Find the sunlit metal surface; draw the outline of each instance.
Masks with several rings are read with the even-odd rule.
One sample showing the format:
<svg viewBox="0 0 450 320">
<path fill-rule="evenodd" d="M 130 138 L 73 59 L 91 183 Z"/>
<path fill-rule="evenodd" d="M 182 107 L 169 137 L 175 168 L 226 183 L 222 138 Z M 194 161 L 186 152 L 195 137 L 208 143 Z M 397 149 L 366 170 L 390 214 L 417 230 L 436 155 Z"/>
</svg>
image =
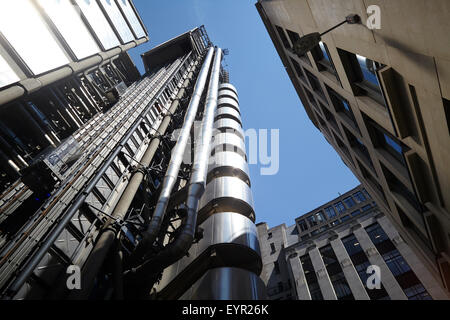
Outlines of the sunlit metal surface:
<svg viewBox="0 0 450 320">
<path fill-rule="evenodd" d="M 214 179 L 207 185 L 206 190 L 199 204 L 199 221 L 203 221 L 212 214 L 219 212 L 236 212 L 245 216 L 254 221 L 253 197 L 250 187 L 243 181 L 239 178 L 235 177 L 220 177 L 215 179 Z"/>
<path fill-rule="evenodd" d="M 132 33 L 114 0 L 99 0 L 105 10 L 120 36 L 124 44 L 134 40 L 134 36 Z"/>
<path fill-rule="evenodd" d="M 222 97 L 231 97 L 237 101 L 238 103 L 239 101 L 239 99 L 236 93 L 233 91 L 227 88 L 219 90 L 219 98 Z"/>
<path fill-rule="evenodd" d="M 233 99 L 228 97 L 223 97 L 218 100 L 218 108 L 227 107 L 231 107 L 235 109 L 240 112 L 240 108 L 238 103 Z"/>
<path fill-rule="evenodd" d="M 0 30 L 9 42 L 25 62 L 32 72 L 37 75 L 69 63 L 68 59 L 63 51 L 56 42 L 37 10 L 29 0 L 15 0 L 13 1 L 0 1 Z"/>
<path fill-rule="evenodd" d="M 0 54 L 0 88 L 13 83 L 19 81 L 20 79 L 17 75 L 12 69 L 3 57 Z"/>
<path fill-rule="evenodd" d="M 166 270 L 160 283 L 160 289 L 164 288 L 169 284 L 173 287 L 180 287 L 190 285 L 200 277 L 188 279 L 192 274 L 199 271 L 198 268 L 208 269 L 211 264 L 204 261 L 209 259 L 211 263 L 220 253 L 220 265 L 228 267 L 243 267 L 257 274 L 260 274 L 262 267 L 260 259 L 261 253 L 258 238 L 257 229 L 253 222 L 246 217 L 236 213 L 230 212 L 216 213 L 210 217 L 199 226 L 204 231 L 202 239 L 191 247 L 188 255 L 171 266 Z M 213 250 L 216 254 L 212 254 Z"/>
<path fill-rule="evenodd" d="M 222 107 L 218 109 L 217 110 L 215 118 L 217 120 L 221 119 L 228 118 L 236 120 L 240 123 L 242 123 L 242 121 L 239 113 L 235 108 L 229 107 Z"/>
<path fill-rule="evenodd" d="M 210 270 L 185 293 L 179 300 L 263 300 L 267 299 L 265 284 L 257 275 L 247 270 L 235 268 L 218 268 Z"/>
<path fill-rule="evenodd" d="M 235 120 L 226 118 L 215 121 L 214 126 L 215 130 L 219 130 L 222 132 L 230 132 L 234 133 L 238 135 L 239 135 L 243 140 L 245 136 L 242 128 L 240 124 L 240 123 Z"/>
<path fill-rule="evenodd" d="M 234 152 L 219 152 L 210 158 L 210 163 L 207 182 L 209 183 L 214 178 L 222 176 L 226 176 L 237 177 L 248 184 L 250 187 L 250 179 L 249 168 L 248 164 L 243 157 L 238 154 Z"/>
<path fill-rule="evenodd" d="M 125 15 L 133 30 L 138 38 L 141 38 L 146 36 L 146 34 L 141 24 L 132 7 L 132 6 L 128 0 L 118 0 L 119 5 L 123 11 Z"/>
<path fill-rule="evenodd" d="M 39 4 L 50 18 L 66 41 L 78 59 L 82 59 L 97 53 L 101 50 L 100 49 L 83 21 L 77 11 L 76 7 L 68 0 L 38 0 Z"/>
<path fill-rule="evenodd" d="M 225 151 L 233 151 L 237 152 L 243 156 L 245 156 L 245 144 L 242 138 L 237 135 L 230 132 L 224 133 L 219 133 L 214 136 L 214 141 L 212 145 L 212 153 L 215 153 Z"/>
<path fill-rule="evenodd" d="M 223 90 L 227 89 L 232 90 L 236 93 L 236 96 L 238 92 L 234 85 L 233 85 L 229 83 L 223 83 L 225 84 L 221 84 L 220 88 L 219 86 L 219 91 L 223 89 Z"/>
<path fill-rule="evenodd" d="M 111 27 L 106 18 L 102 12 L 96 1 L 92 0 L 76 0 L 76 2 L 87 19 L 90 25 L 96 34 L 100 41 L 103 47 L 107 50 L 120 45 L 119 39 L 117 37 L 114 33 Z"/>
</svg>

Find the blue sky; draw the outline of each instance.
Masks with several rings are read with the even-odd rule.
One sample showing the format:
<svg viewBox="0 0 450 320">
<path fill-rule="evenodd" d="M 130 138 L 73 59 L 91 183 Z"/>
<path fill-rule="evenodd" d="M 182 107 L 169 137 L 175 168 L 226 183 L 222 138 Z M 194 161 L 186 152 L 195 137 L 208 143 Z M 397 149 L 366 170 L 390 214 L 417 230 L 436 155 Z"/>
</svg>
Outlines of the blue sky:
<svg viewBox="0 0 450 320">
<path fill-rule="evenodd" d="M 275 176 L 261 176 L 259 165 L 250 165 L 253 192 L 257 222 L 266 222 L 272 227 L 284 223 L 291 225 L 296 217 L 306 213 L 358 185 L 358 181 L 318 130 L 313 125 L 306 114 L 254 5 L 256 0 L 162 0 L 133 0 L 150 34 L 150 42 L 129 51 L 139 70 L 143 71 L 140 54 L 177 35 L 204 24 L 211 40 L 216 45 L 230 50 L 224 64 L 230 73 L 230 82 L 238 89 L 244 129 L 280 129 L 280 170 Z"/>
</svg>

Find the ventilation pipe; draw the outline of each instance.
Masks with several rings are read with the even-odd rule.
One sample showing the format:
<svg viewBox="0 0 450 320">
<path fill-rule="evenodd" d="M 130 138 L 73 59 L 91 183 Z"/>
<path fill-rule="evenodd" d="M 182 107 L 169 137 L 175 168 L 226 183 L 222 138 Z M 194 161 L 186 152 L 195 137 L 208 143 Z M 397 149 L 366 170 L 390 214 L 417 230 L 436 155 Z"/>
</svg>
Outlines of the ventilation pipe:
<svg viewBox="0 0 450 320">
<path fill-rule="evenodd" d="M 191 177 L 189 182 L 187 200 L 186 198 L 187 217 L 180 233 L 176 240 L 170 244 L 154 258 L 148 260 L 137 268 L 131 270 L 127 275 L 133 277 L 139 274 L 143 274 L 150 275 L 160 271 L 174 263 L 183 257 L 187 253 L 191 246 L 194 239 L 196 228 L 198 207 L 199 201 L 205 190 L 213 132 L 214 119 L 217 106 L 219 82 L 220 69 L 222 57 L 222 50 L 217 47 L 209 86 L 204 115 L 202 121 L 200 140 L 200 145 L 195 149 L 194 162 Z M 137 279 L 143 280 L 139 275 Z"/>
<path fill-rule="evenodd" d="M 214 48 L 210 47 L 198 77 L 191 100 L 190 101 L 183 125 L 177 142 L 173 150 L 170 162 L 163 182 L 161 194 L 159 198 L 151 221 L 146 231 L 144 232 L 143 237 L 136 249 L 134 256 L 140 257 L 145 255 L 154 242 L 158 234 L 174 187 L 178 178 L 180 167 L 182 163 L 185 150 L 190 137 L 191 129 L 196 117 L 198 108 L 207 80 L 210 67 L 214 52 Z"/>
</svg>

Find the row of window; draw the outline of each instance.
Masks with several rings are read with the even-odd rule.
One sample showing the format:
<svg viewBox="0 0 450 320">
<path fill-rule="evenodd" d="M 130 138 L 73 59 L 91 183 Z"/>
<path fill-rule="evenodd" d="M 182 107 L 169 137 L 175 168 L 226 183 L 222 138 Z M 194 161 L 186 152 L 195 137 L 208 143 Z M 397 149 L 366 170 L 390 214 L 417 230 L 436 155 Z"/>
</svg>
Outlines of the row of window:
<svg viewBox="0 0 450 320">
<path fill-rule="evenodd" d="M 377 222 L 365 229 L 374 245 L 382 256 L 390 270 L 408 298 L 410 300 L 433 300 L 422 284 L 381 227 Z M 355 235 L 351 234 L 341 240 L 371 300 L 389 300 L 390 298 L 383 285 L 378 289 L 369 290 L 366 285 L 368 277 L 367 269 L 371 264 L 366 254 Z M 341 266 L 331 245 L 331 244 L 319 249 L 320 253 L 338 300 L 354 300 L 354 297 L 346 279 Z M 310 256 L 307 254 L 300 258 L 308 287 L 311 295 L 312 300 L 323 300 L 323 296 L 318 281 Z"/>
<path fill-rule="evenodd" d="M 364 188 L 363 191 L 358 191 L 352 195 L 347 197 L 341 201 L 338 202 L 324 209 L 325 215 L 322 210 L 301 220 L 297 222 L 301 232 L 305 232 L 309 229 L 319 225 L 327 220 L 336 218 L 338 215 L 342 215 L 348 210 L 360 203 L 367 201 L 370 197 Z"/>
</svg>

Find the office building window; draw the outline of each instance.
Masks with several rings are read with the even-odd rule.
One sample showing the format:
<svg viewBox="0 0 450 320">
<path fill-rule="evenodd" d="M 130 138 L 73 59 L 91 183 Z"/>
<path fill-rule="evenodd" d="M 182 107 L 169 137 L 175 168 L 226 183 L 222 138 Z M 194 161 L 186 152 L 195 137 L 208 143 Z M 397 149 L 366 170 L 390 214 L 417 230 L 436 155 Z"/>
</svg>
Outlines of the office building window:
<svg viewBox="0 0 450 320">
<path fill-rule="evenodd" d="M 444 98 L 443 99 L 444 111 L 446 116 L 447 124 L 449 131 L 450 134 L 450 101 Z"/>
<path fill-rule="evenodd" d="M 348 284 L 340 264 L 330 244 L 319 250 L 331 281 L 336 294 L 338 300 L 354 300 L 354 297 Z"/>
<path fill-rule="evenodd" d="M 329 219 L 331 219 L 335 217 L 336 217 L 336 213 L 333 208 L 333 207 L 330 206 L 330 207 L 325 208 L 325 211 Z"/>
<path fill-rule="evenodd" d="M 305 220 L 303 219 L 299 221 L 298 224 L 302 232 L 304 232 L 308 230 L 308 226 Z"/>
<path fill-rule="evenodd" d="M 351 208 L 355 206 L 356 204 L 352 197 L 351 196 L 346 198 L 343 201 L 347 207 L 347 208 Z"/>
<path fill-rule="evenodd" d="M 335 108 L 336 112 L 340 114 L 346 122 L 359 132 L 360 132 L 359 128 L 357 123 L 353 112 L 349 102 L 336 92 L 332 89 L 327 86 L 326 86 L 330 96 L 332 102 Z"/>
<path fill-rule="evenodd" d="M 386 106 L 385 100 L 383 96 L 383 92 L 379 81 L 377 72 L 384 67 L 384 65 L 360 55 L 354 54 L 341 49 L 338 49 L 339 54 L 344 65 L 349 80 L 350 80 L 355 95 L 364 95 L 368 96 L 380 104 Z"/>
<path fill-rule="evenodd" d="M 353 217 L 357 216 L 361 214 L 361 211 L 359 210 L 357 210 L 351 213 L 352 218 Z"/>
<path fill-rule="evenodd" d="M 406 289 L 404 291 L 407 296 L 409 300 L 432 300 L 431 296 L 428 293 L 422 284 L 418 284 L 416 285 Z"/>
<path fill-rule="evenodd" d="M 323 98 L 325 99 L 325 96 L 320 83 L 316 76 L 307 70 L 304 70 L 307 77 L 310 83 L 312 89 Z"/>
<path fill-rule="evenodd" d="M 353 263 L 356 270 L 371 300 L 383 300 L 390 299 L 382 284 L 381 289 L 377 289 L 369 290 L 366 285 L 369 274 L 367 274 L 367 269 L 371 264 L 368 259 L 359 242 L 353 233 L 352 234 L 342 239 L 342 242 L 350 258 Z"/>
<path fill-rule="evenodd" d="M 286 31 L 290 40 L 291 40 L 292 45 L 295 46 L 296 42 L 301 39 L 300 38 L 300 37 L 298 33 L 296 32 L 294 32 L 288 29 L 286 29 Z"/>
<path fill-rule="evenodd" d="M 418 299 L 431 300 L 431 297 L 425 289 L 417 295 L 413 293 L 419 285 L 423 287 L 419 280 L 406 261 L 397 249 L 384 231 L 378 223 L 376 223 L 366 228 L 366 231 L 379 252 L 382 256 L 388 267 L 410 300 Z"/>
<path fill-rule="evenodd" d="M 310 215 L 312 216 L 309 216 L 306 218 L 311 228 L 312 227 L 317 226 L 318 224 L 318 223 L 315 216 L 314 215 Z"/>
<path fill-rule="evenodd" d="M 290 49 L 291 47 L 284 31 L 280 26 L 275 26 L 278 34 L 282 42 L 285 49 Z"/>
<path fill-rule="evenodd" d="M 306 79 L 303 72 L 301 67 L 299 63 L 292 58 L 290 58 L 291 62 L 293 65 L 295 70 L 298 77 L 303 80 L 306 81 Z"/>
<path fill-rule="evenodd" d="M 315 214 L 317 223 L 319 224 L 325 221 L 325 219 L 322 211 L 318 212 Z"/>
<path fill-rule="evenodd" d="M 347 215 L 341 218 L 342 223 L 343 222 L 347 221 L 351 219 L 351 216 Z"/>
<path fill-rule="evenodd" d="M 350 144 L 356 151 L 360 156 L 366 163 L 368 165 L 372 168 L 374 167 L 373 164 L 370 154 L 367 148 L 363 142 L 349 131 L 347 128 L 344 128 L 344 131 L 348 139 Z"/>
<path fill-rule="evenodd" d="M 275 253 L 276 251 L 275 244 L 273 243 L 270 244 L 271 249 L 271 253 Z"/>
<path fill-rule="evenodd" d="M 367 201 L 366 200 L 366 198 L 364 194 L 360 191 L 359 191 L 354 194 L 353 195 L 354 199 L 359 203 Z"/>
<path fill-rule="evenodd" d="M 342 202 L 337 202 L 339 203 L 334 204 L 334 206 L 336 210 L 339 213 L 337 214 L 341 214 L 345 212 L 346 210 L 346 209 Z"/>
<path fill-rule="evenodd" d="M 372 205 L 370 204 L 367 205 L 361 208 L 362 211 L 367 211 L 371 209 L 372 207 Z"/>
<path fill-rule="evenodd" d="M 330 224 L 333 228 L 333 226 L 337 226 L 337 225 L 341 224 L 340 220 L 336 220 L 330 223 Z"/>
<path fill-rule="evenodd" d="M 314 59 L 319 70 L 320 71 L 326 71 L 332 74 L 339 80 L 336 70 L 327 46 L 324 42 L 320 42 L 318 46 L 317 46 L 311 50 L 311 53 Z"/>
<path fill-rule="evenodd" d="M 317 277 L 311 260 L 309 254 L 303 255 L 305 256 L 300 257 L 300 259 L 305 276 L 305 277 L 311 297 L 312 300 L 323 300 L 323 296 L 321 292 Z"/>
</svg>

